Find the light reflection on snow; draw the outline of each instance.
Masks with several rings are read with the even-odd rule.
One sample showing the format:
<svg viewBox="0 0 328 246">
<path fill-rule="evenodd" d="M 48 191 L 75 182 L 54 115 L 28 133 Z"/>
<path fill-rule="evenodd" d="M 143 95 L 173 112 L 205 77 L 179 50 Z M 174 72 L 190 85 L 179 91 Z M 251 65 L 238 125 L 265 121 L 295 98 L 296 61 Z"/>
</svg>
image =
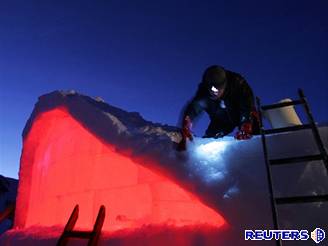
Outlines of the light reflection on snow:
<svg viewBox="0 0 328 246">
<path fill-rule="evenodd" d="M 204 157 L 210 161 L 218 161 L 220 158 L 221 160 L 221 155 L 226 149 L 229 144 L 229 142 L 225 141 L 214 141 L 205 144 L 201 144 L 196 148 L 196 152 L 200 157 Z"/>
<path fill-rule="evenodd" d="M 193 142 L 188 146 L 190 156 L 192 157 L 192 161 L 189 167 L 192 169 L 192 173 L 197 174 L 197 176 L 207 183 L 217 183 L 223 182 L 227 178 L 228 172 L 227 166 L 228 164 L 225 159 L 225 155 L 224 154 L 235 140 L 231 137 L 226 137 L 222 139 L 205 139 L 195 138 Z"/>
</svg>

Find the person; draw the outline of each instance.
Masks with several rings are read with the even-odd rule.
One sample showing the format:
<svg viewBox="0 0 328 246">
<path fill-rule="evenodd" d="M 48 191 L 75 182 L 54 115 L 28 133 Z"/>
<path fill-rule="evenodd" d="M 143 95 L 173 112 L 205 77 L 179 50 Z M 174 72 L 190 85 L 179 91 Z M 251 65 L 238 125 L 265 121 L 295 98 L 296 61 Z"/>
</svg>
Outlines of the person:
<svg viewBox="0 0 328 246">
<path fill-rule="evenodd" d="M 184 141 L 188 139 L 192 140 L 192 121 L 204 111 L 209 115 L 210 122 L 204 136 L 206 138 L 217 138 L 222 137 L 232 132 L 238 126 L 238 130 L 235 136 L 236 139 L 241 140 L 250 139 L 255 134 L 259 134 L 259 121 L 254 102 L 254 96 L 251 88 L 245 79 L 240 74 L 227 70 L 222 67 L 217 65 L 214 65 L 207 68 L 202 76 L 202 80 L 194 97 L 187 106 L 184 112 L 183 117 L 182 136 Z"/>
</svg>

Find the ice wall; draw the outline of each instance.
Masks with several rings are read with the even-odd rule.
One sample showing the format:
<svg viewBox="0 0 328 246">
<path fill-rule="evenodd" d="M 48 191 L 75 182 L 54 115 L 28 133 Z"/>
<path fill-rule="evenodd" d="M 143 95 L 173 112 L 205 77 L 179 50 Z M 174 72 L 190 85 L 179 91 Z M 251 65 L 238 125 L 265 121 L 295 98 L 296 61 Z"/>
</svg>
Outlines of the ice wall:
<svg viewBox="0 0 328 246">
<path fill-rule="evenodd" d="M 205 224 L 221 227 L 226 223 L 220 214 L 203 204 L 194 195 L 180 187 L 176 182 L 172 181 L 157 171 L 143 166 L 143 158 L 136 161 L 116 151 L 115 145 L 102 142 L 71 117 L 65 108 L 56 108 L 38 116 L 24 141 L 24 148 L 22 159 L 20 188 L 24 189 L 24 193 L 20 193 L 18 203 L 24 210 L 17 209 L 15 226 L 25 228 L 35 225 L 52 226 L 65 224 L 75 204 L 79 204 L 81 213 L 77 226 L 86 229 L 92 228 L 100 206 L 105 205 L 108 209 L 103 230 L 112 232 L 121 229 L 132 229 L 141 227 L 148 224 L 159 225 L 168 223 L 177 226 Z M 24 187 L 29 183 L 30 187 Z M 156 165 L 156 161 L 152 165 Z"/>
</svg>

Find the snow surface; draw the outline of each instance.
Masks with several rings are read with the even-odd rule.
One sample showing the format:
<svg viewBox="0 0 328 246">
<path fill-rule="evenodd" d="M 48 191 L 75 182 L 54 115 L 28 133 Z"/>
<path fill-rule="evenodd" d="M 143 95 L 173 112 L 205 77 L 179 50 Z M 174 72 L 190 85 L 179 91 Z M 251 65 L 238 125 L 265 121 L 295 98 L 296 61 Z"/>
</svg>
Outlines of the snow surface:
<svg viewBox="0 0 328 246">
<path fill-rule="evenodd" d="M 232 236 L 229 236 L 229 242 L 221 245 L 274 245 L 274 242 L 243 242 L 244 229 L 272 229 L 272 219 L 268 189 L 267 177 L 262 149 L 261 137 L 257 136 L 245 141 L 238 141 L 229 136 L 222 139 L 211 139 L 195 138 L 193 142 L 188 142 L 188 151 L 182 152 L 176 151 L 176 145 L 181 139 L 178 128 L 148 121 L 142 118 L 139 113 L 125 111 L 107 104 L 101 99 L 96 99 L 73 92 L 56 91 L 40 97 L 27 123 L 23 133 L 23 138 L 27 135 L 35 119 L 39 114 L 60 106 L 67 107 L 71 115 L 104 141 L 113 144 L 125 154 L 124 150 L 131 149 L 130 158 L 146 157 L 157 161 L 161 168 L 178 179 L 182 186 L 198 196 L 208 205 L 221 213 L 232 227 Z M 276 196 L 295 195 L 328 194 L 328 185 L 327 172 L 322 163 L 318 161 L 273 168 L 274 190 Z M 278 209 L 281 228 L 314 230 L 317 226 L 327 230 L 328 212 L 328 203 L 314 203 L 306 205 L 285 205 Z M 310 129 L 296 132 L 272 135 L 268 136 L 269 155 L 274 158 L 313 154 L 318 152 Z M 9 231 L 0 238 L 0 245 L 54 245 L 60 233 L 60 228 L 34 228 L 14 229 Z M 319 128 L 326 147 L 328 142 L 328 126 Z M 120 245 L 118 241 L 106 241 L 107 236 L 103 233 L 100 244 L 105 245 L 110 242 L 114 245 Z M 146 245 L 147 233 L 153 230 L 145 230 L 143 234 L 145 239 L 142 245 Z M 302 245 L 301 241 L 296 245 Z"/>
</svg>

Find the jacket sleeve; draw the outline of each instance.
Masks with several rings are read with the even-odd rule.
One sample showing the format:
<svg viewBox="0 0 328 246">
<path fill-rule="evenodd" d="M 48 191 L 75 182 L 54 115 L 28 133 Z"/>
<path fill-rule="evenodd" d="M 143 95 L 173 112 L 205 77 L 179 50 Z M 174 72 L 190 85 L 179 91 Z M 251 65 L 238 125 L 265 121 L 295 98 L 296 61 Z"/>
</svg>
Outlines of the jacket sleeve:
<svg viewBox="0 0 328 246">
<path fill-rule="evenodd" d="M 196 118 L 204 111 L 206 107 L 206 103 L 205 99 L 195 98 L 187 105 L 184 115 L 184 117 L 189 116 L 190 120 L 192 121 Z"/>
<path fill-rule="evenodd" d="M 246 122 L 251 122 L 251 113 L 255 108 L 253 91 L 252 90 L 248 83 L 247 84 L 246 80 L 242 79 L 241 81 L 240 79 L 240 125 Z"/>
<path fill-rule="evenodd" d="M 184 113 L 184 117 L 189 116 L 190 120 L 193 121 L 198 116 L 205 110 L 207 106 L 206 93 L 205 89 L 202 84 L 200 84 L 196 93 L 196 94 L 192 100 L 188 104 Z"/>
</svg>

